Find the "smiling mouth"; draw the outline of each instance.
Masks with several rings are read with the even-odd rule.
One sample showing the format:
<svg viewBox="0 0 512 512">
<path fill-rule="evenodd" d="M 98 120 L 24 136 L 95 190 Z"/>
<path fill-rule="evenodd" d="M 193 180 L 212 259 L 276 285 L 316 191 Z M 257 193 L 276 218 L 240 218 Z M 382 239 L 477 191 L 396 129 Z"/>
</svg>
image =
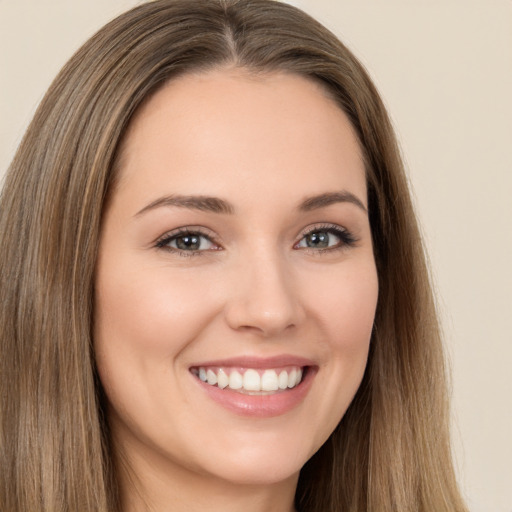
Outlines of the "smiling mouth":
<svg viewBox="0 0 512 512">
<path fill-rule="evenodd" d="M 214 367 L 205 367 L 201 366 L 190 368 L 191 373 L 204 383 L 220 389 L 228 389 L 242 394 L 255 395 L 264 395 L 280 393 L 290 390 L 298 386 L 302 381 L 307 371 L 307 367 L 295 366 L 290 366 L 279 368 L 258 369 L 254 368 Z"/>
</svg>

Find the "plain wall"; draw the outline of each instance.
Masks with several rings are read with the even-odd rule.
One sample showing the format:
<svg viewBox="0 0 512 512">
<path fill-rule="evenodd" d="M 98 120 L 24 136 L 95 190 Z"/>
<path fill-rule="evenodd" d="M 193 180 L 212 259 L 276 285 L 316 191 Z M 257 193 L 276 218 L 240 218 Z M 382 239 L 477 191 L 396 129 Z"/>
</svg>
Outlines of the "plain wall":
<svg viewBox="0 0 512 512">
<path fill-rule="evenodd" d="M 512 0 L 305 0 L 292 2 L 315 16 L 350 46 L 370 71 L 389 109 L 400 138 L 431 259 L 453 374 L 453 433 L 460 480 L 472 512 L 512 512 L 512 339 L 510 323 L 512 312 Z M 0 0 L 0 177 L 4 173 L 39 100 L 59 69 L 83 41 L 115 15 L 141 2 L 131 0 Z"/>
</svg>

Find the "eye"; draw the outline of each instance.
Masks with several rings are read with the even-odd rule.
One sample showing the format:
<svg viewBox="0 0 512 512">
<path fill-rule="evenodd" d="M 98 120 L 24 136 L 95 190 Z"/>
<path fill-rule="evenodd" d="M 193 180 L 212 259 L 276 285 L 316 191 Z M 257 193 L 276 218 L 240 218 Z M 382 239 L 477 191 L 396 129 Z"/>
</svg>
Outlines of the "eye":
<svg viewBox="0 0 512 512">
<path fill-rule="evenodd" d="M 176 232 L 167 234 L 156 243 L 156 247 L 166 250 L 179 252 L 180 253 L 189 253 L 185 255 L 191 255 L 210 250 L 218 250 L 219 246 L 213 242 L 209 236 L 199 231 L 193 230 L 183 229 Z"/>
<path fill-rule="evenodd" d="M 337 226 L 317 226 L 304 234 L 300 240 L 295 246 L 295 248 L 305 249 L 328 250 L 341 248 L 354 245 L 356 241 L 354 237 L 345 229 Z"/>
</svg>

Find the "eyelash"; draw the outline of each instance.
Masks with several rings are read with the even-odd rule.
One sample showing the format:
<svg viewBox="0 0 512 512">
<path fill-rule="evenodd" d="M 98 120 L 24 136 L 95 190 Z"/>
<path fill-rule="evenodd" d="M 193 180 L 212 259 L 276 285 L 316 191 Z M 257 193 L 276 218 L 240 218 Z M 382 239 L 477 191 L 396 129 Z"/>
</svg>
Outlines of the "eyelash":
<svg viewBox="0 0 512 512">
<path fill-rule="evenodd" d="M 207 250 L 186 250 L 170 247 L 169 244 L 178 239 L 187 236 L 196 236 L 207 239 L 211 243 L 219 247 L 211 233 L 207 232 L 201 228 L 191 227 L 185 227 L 166 234 L 155 243 L 156 248 L 165 250 L 183 257 L 202 256 L 206 252 L 210 252 Z M 221 250 L 219 249 L 211 249 L 214 250 Z"/>
<path fill-rule="evenodd" d="M 314 254 L 321 254 L 327 252 L 332 252 L 349 248 L 354 247 L 359 240 L 350 232 L 345 228 L 332 224 L 319 224 L 310 227 L 300 235 L 300 240 L 294 246 L 294 248 L 306 237 L 315 233 L 324 232 L 337 237 L 340 241 L 339 243 L 333 246 L 324 248 L 305 248 L 301 249 Z"/>
<path fill-rule="evenodd" d="M 321 224 L 312 226 L 302 233 L 299 240 L 293 247 L 298 250 L 303 250 L 315 254 L 335 251 L 353 247 L 359 241 L 347 229 L 331 224 Z M 201 256 L 208 252 L 222 249 L 211 234 L 199 228 L 191 227 L 186 227 L 166 234 L 155 243 L 155 247 L 178 255 L 184 257 Z M 336 236 L 340 241 L 337 245 L 330 247 L 314 249 L 316 248 L 307 247 L 299 248 L 298 245 L 304 238 L 317 232 L 324 232 Z M 218 248 L 212 249 L 206 249 L 186 250 L 170 247 L 169 244 L 178 239 L 187 236 L 196 236 L 207 239 L 211 243 Z"/>
</svg>

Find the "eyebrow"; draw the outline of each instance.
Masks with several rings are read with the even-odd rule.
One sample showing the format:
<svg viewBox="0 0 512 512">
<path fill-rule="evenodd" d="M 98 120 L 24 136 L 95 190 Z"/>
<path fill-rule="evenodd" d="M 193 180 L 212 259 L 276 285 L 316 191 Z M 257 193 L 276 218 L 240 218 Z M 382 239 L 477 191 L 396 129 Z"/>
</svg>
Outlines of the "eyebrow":
<svg viewBox="0 0 512 512">
<path fill-rule="evenodd" d="M 200 195 L 172 195 L 159 198 L 149 204 L 134 215 L 137 217 L 149 211 L 162 207 L 178 207 L 219 214 L 234 214 L 235 210 L 234 206 L 227 201 L 220 198 Z M 299 211 L 307 212 L 326 207 L 338 203 L 350 203 L 355 205 L 367 214 L 367 209 L 359 198 L 353 194 L 347 191 L 321 193 L 315 196 L 308 197 L 301 202 L 298 207 Z"/>
<path fill-rule="evenodd" d="M 342 191 L 338 192 L 330 192 L 321 194 L 307 198 L 299 205 L 299 210 L 306 212 L 326 207 L 338 203 L 350 203 L 355 205 L 367 213 L 367 209 L 359 198 L 353 194 L 347 191 Z"/>
<path fill-rule="evenodd" d="M 135 216 L 139 216 L 148 211 L 163 207 L 178 207 L 220 214 L 234 214 L 234 207 L 228 202 L 222 199 L 214 197 L 198 195 L 172 195 L 162 197 L 152 202 L 139 211 Z"/>
</svg>

